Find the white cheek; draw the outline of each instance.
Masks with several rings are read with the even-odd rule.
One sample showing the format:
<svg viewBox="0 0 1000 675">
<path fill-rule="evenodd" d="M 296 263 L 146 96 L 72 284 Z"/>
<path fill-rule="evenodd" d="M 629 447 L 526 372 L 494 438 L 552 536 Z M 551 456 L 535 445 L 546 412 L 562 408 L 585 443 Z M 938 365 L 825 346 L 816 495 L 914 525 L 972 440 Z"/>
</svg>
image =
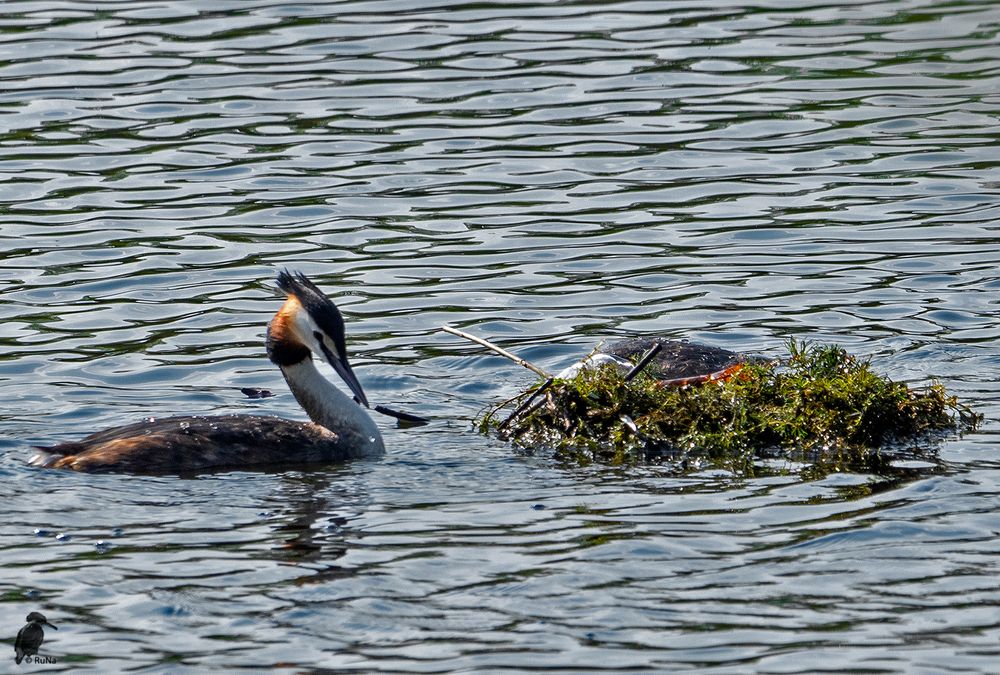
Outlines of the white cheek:
<svg viewBox="0 0 1000 675">
<path fill-rule="evenodd" d="M 309 347 L 314 352 L 318 351 L 318 346 L 316 338 L 314 334 L 314 327 L 312 323 L 304 312 L 294 314 L 292 321 L 292 327 L 296 338 L 301 342 Z"/>
</svg>

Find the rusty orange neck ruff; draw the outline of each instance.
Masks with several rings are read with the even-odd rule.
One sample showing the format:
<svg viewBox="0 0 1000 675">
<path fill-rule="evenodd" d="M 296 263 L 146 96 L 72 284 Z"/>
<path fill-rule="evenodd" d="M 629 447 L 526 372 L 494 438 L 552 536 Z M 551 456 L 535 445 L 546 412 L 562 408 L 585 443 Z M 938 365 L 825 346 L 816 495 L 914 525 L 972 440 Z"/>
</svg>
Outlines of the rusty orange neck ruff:
<svg viewBox="0 0 1000 675">
<path fill-rule="evenodd" d="M 306 359 L 311 359 L 311 350 L 297 337 L 294 325 L 295 317 L 305 310 L 296 296 L 289 295 L 282 307 L 274 316 L 268 326 L 266 342 L 267 353 L 270 360 L 280 367 L 293 365 L 301 362 Z"/>
</svg>

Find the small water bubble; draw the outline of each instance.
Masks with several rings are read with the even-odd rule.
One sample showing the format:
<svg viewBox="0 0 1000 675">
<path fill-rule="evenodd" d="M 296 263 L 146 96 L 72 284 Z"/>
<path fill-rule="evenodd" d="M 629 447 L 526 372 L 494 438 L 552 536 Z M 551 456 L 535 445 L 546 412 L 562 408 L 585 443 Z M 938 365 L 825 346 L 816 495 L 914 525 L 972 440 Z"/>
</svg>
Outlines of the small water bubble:
<svg viewBox="0 0 1000 675">
<path fill-rule="evenodd" d="M 34 535 L 40 537 L 47 537 L 52 533 L 48 530 L 40 528 L 35 528 L 33 531 Z"/>
<path fill-rule="evenodd" d="M 71 535 L 64 533 L 60 533 L 55 536 L 55 539 L 62 542 L 66 542 L 71 540 L 72 539 Z"/>
<path fill-rule="evenodd" d="M 543 510 L 547 507 L 543 504 L 533 504 L 531 508 L 535 510 Z"/>
<path fill-rule="evenodd" d="M 123 528 L 114 528 L 111 532 L 111 536 L 115 537 L 119 537 L 124 535 L 124 531 Z"/>
<path fill-rule="evenodd" d="M 31 600 L 37 599 L 41 597 L 41 592 L 36 589 L 29 589 L 24 592 L 24 596 L 28 599 L 33 599 Z"/>
<path fill-rule="evenodd" d="M 341 530 L 340 526 L 334 523 L 327 523 L 323 528 L 324 531 L 329 533 L 338 532 Z"/>
<path fill-rule="evenodd" d="M 95 549 L 98 553 L 102 554 L 106 553 L 112 549 L 113 545 L 109 542 L 102 540 L 98 540 L 95 544 Z"/>
<path fill-rule="evenodd" d="M 262 511 L 258 513 L 258 517 L 263 518 L 268 518 L 272 516 L 271 512 L 267 511 Z"/>
</svg>

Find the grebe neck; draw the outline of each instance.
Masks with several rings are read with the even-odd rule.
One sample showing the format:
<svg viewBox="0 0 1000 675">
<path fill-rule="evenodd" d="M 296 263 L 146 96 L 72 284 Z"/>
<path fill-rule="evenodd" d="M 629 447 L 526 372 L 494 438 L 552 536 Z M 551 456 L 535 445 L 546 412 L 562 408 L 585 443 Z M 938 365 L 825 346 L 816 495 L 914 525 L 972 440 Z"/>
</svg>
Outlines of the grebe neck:
<svg viewBox="0 0 1000 675">
<path fill-rule="evenodd" d="M 280 367 L 291 392 L 312 421 L 339 435 L 352 447 L 358 448 L 358 455 L 381 454 L 385 449 L 378 427 L 362 406 L 348 396 L 321 374 L 310 357 L 296 363 Z"/>
</svg>

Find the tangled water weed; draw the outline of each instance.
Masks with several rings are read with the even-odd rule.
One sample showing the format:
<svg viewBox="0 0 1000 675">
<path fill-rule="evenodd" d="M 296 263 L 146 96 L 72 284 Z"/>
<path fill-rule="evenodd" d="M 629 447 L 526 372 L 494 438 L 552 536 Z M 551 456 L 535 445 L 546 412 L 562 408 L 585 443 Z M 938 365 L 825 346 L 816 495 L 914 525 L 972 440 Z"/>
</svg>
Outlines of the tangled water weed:
<svg viewBox="0 0 1000 675">
<path fill-rule="evenodd" d="M 615 465 L 645 461 L 673 462 L 680 472 L 712 466 L 749 476 L 773 472 L 778 458 L 815 475 L 838 471 L 887 473 L 895 460 L 910 453 L 938 433 L 974 430 L 983 418 L 936 383 L 919 389 L 875 373 L 868 360 L 856 357 L 837 346 L 815 345 L 790 340 L 787 358 L 773 361 L 747 361 L 726 379 L 685 386 L 670 386 L 644 373 L 630 381 L 614 366 L 583 369 L 574 377 L 532 387 L 515 398 L 488 410 L 479 421 L 480 432 L 493 432 L 525 449 L 550 448 L 561 458 L 580 463 L 601 462 Z M 503 414 L 514 405 L 514 414 Z"/>
</svg>

